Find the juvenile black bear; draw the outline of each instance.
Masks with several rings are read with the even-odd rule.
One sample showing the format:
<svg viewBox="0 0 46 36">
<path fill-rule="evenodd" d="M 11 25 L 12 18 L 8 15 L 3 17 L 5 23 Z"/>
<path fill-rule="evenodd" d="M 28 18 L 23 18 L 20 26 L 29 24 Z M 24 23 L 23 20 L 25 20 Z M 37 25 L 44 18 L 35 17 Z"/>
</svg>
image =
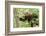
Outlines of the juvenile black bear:
<svg viewBox="0 0 46 36">
<path fill-rule="evenodd" d="M 38 18 L 37 14 L 33 13 L 27 13 L 29 12 L 23 14 L 26 16 L 22 16 L 25 18 L 23 19 L 24 18 L 20 18 L 20 21 L 24 21 L 28 20 L 29 23 L 33 18 Z"/>
</svg>

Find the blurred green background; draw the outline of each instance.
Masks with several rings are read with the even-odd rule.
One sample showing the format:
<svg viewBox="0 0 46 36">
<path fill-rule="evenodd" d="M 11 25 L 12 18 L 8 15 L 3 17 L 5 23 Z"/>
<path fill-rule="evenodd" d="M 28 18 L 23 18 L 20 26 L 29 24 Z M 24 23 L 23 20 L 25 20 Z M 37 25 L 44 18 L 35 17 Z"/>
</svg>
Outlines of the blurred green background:
<svg viewBox="0 0 46 36">
<path fill-rule="evenodd" d="M 16 28 L 28 27 L 33 27 L 39 26 L 39 10 L 38 8 L 13 8 L 15 9 L 14 12 L 13 24 L 13 27 Z M 34 13 L 31 15 L 35 15 L 38 16 L 38 18 L 32 18 L 32 19 L 29 23 L 28 20 L 24 21 L 21 21 L 19 20 L 20 17 L 24 19 L 23 15 L 24 17 L 25 15 L 23 14 L 27 12 L 29 12 Z M 17 17 L 18 19 L 16 19 Z M 33 26 L 32 25 L 33 23 Z"/>
</svg>

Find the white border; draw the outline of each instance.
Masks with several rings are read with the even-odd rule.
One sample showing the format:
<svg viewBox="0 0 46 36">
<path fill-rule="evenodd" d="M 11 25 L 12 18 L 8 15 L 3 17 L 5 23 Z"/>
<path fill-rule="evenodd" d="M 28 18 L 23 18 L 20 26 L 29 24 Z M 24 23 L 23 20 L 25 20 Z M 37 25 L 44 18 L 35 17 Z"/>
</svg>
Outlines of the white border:
<svg viewBox="0 0 46 36">
<path fill-rule="evenodd" d="M 10 5 L 10 30 L 11 32 L 22 31 L 33 31 L 42 30 L 42 6 L 38 6 L 26 5 Z M 38 8 L 39 10 L 39 27 L 35 27 L 31 28 L 32 27 L 26 28 L 13 28 L 13 8 Z"/>
</svg>

